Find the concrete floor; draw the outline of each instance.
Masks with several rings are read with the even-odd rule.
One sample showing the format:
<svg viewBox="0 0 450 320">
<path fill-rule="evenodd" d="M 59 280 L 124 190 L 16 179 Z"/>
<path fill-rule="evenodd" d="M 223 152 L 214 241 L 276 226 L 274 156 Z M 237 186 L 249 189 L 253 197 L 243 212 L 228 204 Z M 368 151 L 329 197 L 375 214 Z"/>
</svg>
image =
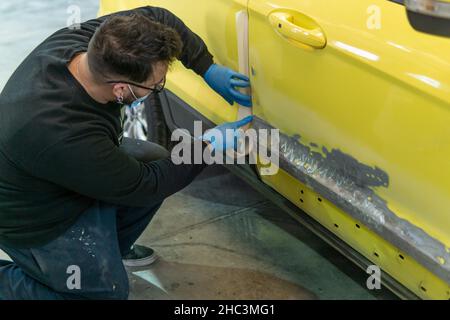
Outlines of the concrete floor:
<svg viewBox="0 0 450 320">
<path fill-rule="evenodd" d="M 99 1 L 94 0 L 68 0 L 64 1 L 58 0 L 20 0 L 8 1 L 2 0 L 0 3 L 0 19 L 1 23 L 0 34 L 0 90 L 2 89 L 13 72 L 26 56 L 39 44 L 46 38 L 54 32 L 75 22 L 73 19 L 73 12 L 79 7 L 80 21 L 85 21 L 94 18 L 97 14 L 99 5 Z"/>
<path fill-rule="evenodd" d="M 167 199 L 147 230 L 138 242 L 153 247 L 162 258 L 151 268 L 130 270 L 131 299 L 396 299 L 388 290 L 370 291 L 365 287 L 367 275 L 285 213 L 255 192 L 252 188 L 220 166 L 214 166 L 207 169 L 189 186 L 181 192 Z"/>
<path fill-rule="evenodd" d="M 138 242 L 154 248 L 161 258 L 149 268 L 129 268 L 131 289 L 130 299 L 315 299 L 396 299 L 388 290 L 370 291 L 365 287 L 367 275 L 293 219 L 257 193 L 248 185 L 220 166 L 210 166 L 190 186 L 166 200 L 152 222 Z M 0 259 L 5 256 L 0 250 Z"/>
</svg>

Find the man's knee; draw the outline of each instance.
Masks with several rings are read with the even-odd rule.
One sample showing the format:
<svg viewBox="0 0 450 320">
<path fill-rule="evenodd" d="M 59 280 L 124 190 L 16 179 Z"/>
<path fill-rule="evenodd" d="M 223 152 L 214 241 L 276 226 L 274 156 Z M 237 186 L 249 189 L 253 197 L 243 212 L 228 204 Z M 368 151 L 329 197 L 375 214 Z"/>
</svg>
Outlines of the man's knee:
<svg viewBox="0 0 450 320">
<path fill-rule="evenodd" d="M 147 141 L 128 138 L 123 138 L 120 148 L 125 153 L 139 161 L 147 163 L 163 159 L 170 157 L 170 152 L 166 149 L 158 144 Z"/>
</svg>

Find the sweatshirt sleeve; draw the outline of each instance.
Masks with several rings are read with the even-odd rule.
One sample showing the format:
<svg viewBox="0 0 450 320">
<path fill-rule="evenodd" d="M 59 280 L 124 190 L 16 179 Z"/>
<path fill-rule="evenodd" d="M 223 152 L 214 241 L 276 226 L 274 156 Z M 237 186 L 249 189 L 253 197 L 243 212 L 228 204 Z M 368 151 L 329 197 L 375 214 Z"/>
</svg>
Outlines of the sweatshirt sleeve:
<svg viewBox="0 0 450 320">
<path fill-rule="evenodd" d="M 101 200 L 112 204 L 130 206 L 144 207 L 156 201 L 160 201 L 186 187 L 202 170 L 207 164 L 185 164 L 175 165 L 170 158 L 160 160 L 148 163 L 139 162 L 122 151 L 108 137 L 95 133 L 90 133 L 82 136 L 63 139 L 43 151 L 36 158 L 32 173 L 37 177 L 64 187 L 69 190 L 91 198 Z M 190 142 L 185 145 L 193 149 L 194 143 Z M 206 144 L 202 143 L 202 149 L 206 148 Z"/>
</svg>

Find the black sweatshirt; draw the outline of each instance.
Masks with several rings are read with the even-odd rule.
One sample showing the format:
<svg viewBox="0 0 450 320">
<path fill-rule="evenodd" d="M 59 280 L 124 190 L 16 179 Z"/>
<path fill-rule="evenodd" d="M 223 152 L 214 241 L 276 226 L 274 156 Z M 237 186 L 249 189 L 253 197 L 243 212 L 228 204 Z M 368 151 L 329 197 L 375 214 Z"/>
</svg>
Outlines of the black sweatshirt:
<svg viewBox="0 0 450 320">
<path fill-rule="evenodd" d="M 40 246 L 59 236 L 71 226 L 83 211 L 93 204 L 96 199 L 115 205 L 143 207 L 154 203 L 156 199 L 163 199 L 187 186 L 205 165 L 174 165 L 170 158 L 146 164 L 133 159 L 119 149 L 119 137 L 122 133 L 120 106 L 116 103 L 101 104 L 92 99 L 68 70 L 68 63 L 76 53 L 87 51 L 88 44 L 96 29 L 107 17 L 102 17 L 81 24 L 81 30 L 65 28 L 54 33 L 41 44 L 27 57 L 10 78 L 0 96 L 0 244 L 20 248 Z M 167 10 L 154 7 L 144 7 L 133 10 L 117 13 L 124 15 L 138 11 L 157 21 L 174 28 L 180 35 L 183 42 L 182 63 L 201 76 L 214 61 L 204 42 L 179 19 Z"/>
</svg>

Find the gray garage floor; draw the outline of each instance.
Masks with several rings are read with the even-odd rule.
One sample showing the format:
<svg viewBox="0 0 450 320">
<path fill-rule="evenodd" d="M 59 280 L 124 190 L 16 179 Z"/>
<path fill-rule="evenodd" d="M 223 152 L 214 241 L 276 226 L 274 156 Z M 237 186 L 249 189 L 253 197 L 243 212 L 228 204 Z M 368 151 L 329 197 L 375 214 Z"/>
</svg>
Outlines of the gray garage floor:
<svg viewBox="0 0 450 320">
<path fill-rule="evenodd" d="M 258 194 L 249 186 L 218 165 L 207 169 L 187 188 L 166 201 L 139 242 L 154 247 L 162 258 L 151 268 L 129 270 L 132 287 L 131 299 L 337 299 L 390 299 L 395 298 L 385 290 L 370 292 L 365 286 L 367 275 L 287 215 Z"/>
</svg>

